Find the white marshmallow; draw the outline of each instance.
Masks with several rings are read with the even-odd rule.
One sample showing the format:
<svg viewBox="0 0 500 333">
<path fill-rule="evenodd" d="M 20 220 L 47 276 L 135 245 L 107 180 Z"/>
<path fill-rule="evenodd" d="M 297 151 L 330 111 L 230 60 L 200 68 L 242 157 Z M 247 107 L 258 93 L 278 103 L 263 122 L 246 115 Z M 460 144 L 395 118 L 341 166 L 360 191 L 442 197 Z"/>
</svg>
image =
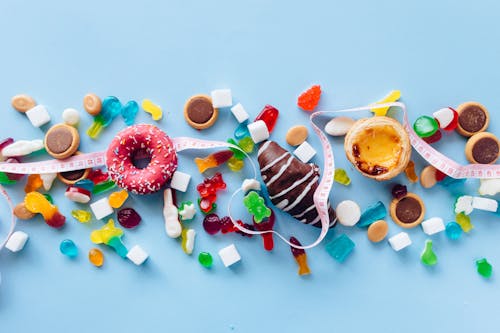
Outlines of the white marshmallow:
<svg viewBox="0 0 500 333">
<path fill-rule="evenodd" d="M 458 197 L 455 203 L 455 213 L 457 214 L 462 212 L 466 215 L 469 215 L 473 210 L 473 205 L 472 207 L 473 201 L 473 197 L 471 196 L 466 195 Z"/>
<path fill-rule="evenodd" d="M 100 220 L 112 214 L 113 213 L 113 209 L 110 205 L 109 203 L 109 199 L 106 197 L 101 199 L 90 204 L 90 207 L 96 219 Z"/>
<path fill-rule="evenodd" d="M 79 111 L 73 108 L 67 108 L 63 111 L 62 115 L 63 121 L 67 124 L 71 126 L 74 126 L 78 124 L 80 120 L 80 116 Z"/>
<path fill-rule="evenodd" d="M 182 192 L 186 192 L 187 189 L 190 181 L 191 177 L 189 174 L 178 171 L 175 171 L 171 179 L 170 187 L 174 189 L 178 190 Z"/>
<path fill-rule="evenodd" d="M 500 178 L 496 178 L 492 179 L 480 179 L 480 186 L 478 190 L 479 194 L 482 195 L 494 195 L 498 193 L 500 193 Z"/>
<path fill-rule="evenodd" d="M 136 245 L 130 249 L 126 256 L 130 260 L 136 265 L 140 265 L 145 262 L 148 258 L 149 256 L 147 252 L 142 249 L 139 245 Z"/>
<path fill-rule="evenodd" d="M 497 200 L 488 198 L 478 197 L 473 197 L 472 206 L 475 209 L 483 210 L 485 211 L 496 212 L 498 208 L 498 204 Z"/>
<path fill-rule="evenodd" d="M 335 210 L 337 218 L 340 224 L 347 226 L 354 226 L 360 220 L 361 212 L 359 205 L 355 202 L 350 200 L 344 200 L 338 204 Z"/>
<path fill-rule="evenodd" d="M 246 193 L 252 190 L 259 191 L 261 191 L 261 186 L 260 182 L 255 179 L 245 179 L 242 184 L 242 186 L 241 188 L 243 192 L 243 193 L 247 194 Z"/>
<path fill-rule="evenodd" d="M 225 267 L 228 267 L 236 263 L 241 260 L 240 254 L 238 252 L 234 244 L 232 244 L 220 250 L 219 251 L 218 253 Z"/>
<path fill-rule="evenodd" d="M 411 240 L 409 236 L 406 232 L 401 232 L 397 234 L 388 239 L 390 245 L 395 251 L 399 251 L 411 245 L 412 244 Z"/>
<path fill-rule="evenodd" d="M 25 232 L 21 231 L 15 231 L 9 238 L 5 246 L 8 249 L 12 252 L 17 252 L 23 249 L 29 237 Z"/>
<path fill-rule="evenodd" d="M 306 141 L 305 141 L 297 147 L 293 153 L 299 159 L 304 163 L 308 162 L 315 156 L 316 152 L 314 148 Z"/>
<path fill-rule="evenodd" d="M 46 174 L 40 174 L 40 178 L 41 178 L 43 183 L 43 187 L 45 191 L 49 191 L 51 189 L 53 182 L 57 176 L 57 174 L 55 173 L 48 173 Z"/>
<path fill-rule="evenodd" d="M 178 208 L 174 205 L 173 200 L 172 189 L 168 188 L 164 192 L 164 204 L 163 213 L 165 225 L 165 230 L 167 235 L 172 238 L 177 238 L 181 235 L 182 231 L 182 227 L 178 218 Z"/>
<path fill-rule="evenodd" d="M 5 157 L 19 156 L 23 156 L 27 155 L 44 148 L 43 140 L 36 139 L 38 140 L 30 140 L 32 141 L 24 140 L 20 140 L 13 143 L 2 149 L 1 153 Z"/>
<path fill-rule="evenodd" d="M 269 138 L 270 134 L 268 130 L 267 126 L 263 120 L 258 120 L 254 122 L 247 125 L 248 130 L 254 143 L 258 143 L 265 140 Z"/>
<path fill-rule="evenodd" d="M 437 120 L 441 129 L 443 129 L 449 125 L 450 125 L 454 118 L 454 111 L 449 108 L 442 108 L 433 113 L 433 117 Z"/>
<path fill-rule="evenodd" d="M 326 125 L 325 128 L 325 132 L 330 135 L 333 136 L 344 136 L 349 130 L 355 122 L 355 120 L 351 118 L 343 116 L 339 116 L 341 117 L 336 117 L 331 119 Z"/>
<path fill-rule="evenodd" d="M 232 97 L 231 90 L 229 89 L 217 89 L 219 90 L 214 90 L 211 92 L 212 104 L 214 108 L 219 108 L 228 107 L 232 106 Z"/>
<path fill-rule="evenodd" d="M 241 123 L 249 119 L 249 115 L 241 104 L 242 103 L 238 103 L 231 108 L 231 111 L 239 123 Z"/>
<path fill-rule="evenodd" d="M 441 232 L 445 230 L 445 226 L 443 222 L 443 219 L 439 217 L 433 217 L 422 222 L 421 225 L 422 228 L 424 233 L 428 235 L 432 235 Z"/>
<path fill-rule="evenodd" d="M 42 105 L 36 105 L 36 106 L 29 110 L 25 113 L 28 118 L 33 126 L 38 127 L 40 127 L 45 124 L 49 122 L 50 122 L 51 118 L 46 108 Z"/>
</svg>

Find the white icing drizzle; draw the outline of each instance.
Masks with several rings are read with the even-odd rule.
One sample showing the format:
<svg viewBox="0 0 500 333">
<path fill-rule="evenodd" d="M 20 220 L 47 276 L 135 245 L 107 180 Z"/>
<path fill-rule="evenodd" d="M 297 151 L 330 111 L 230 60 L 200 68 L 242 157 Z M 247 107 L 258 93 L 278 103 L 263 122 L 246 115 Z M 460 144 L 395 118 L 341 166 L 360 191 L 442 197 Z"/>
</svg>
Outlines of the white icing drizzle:
<svg viewBox="0 0 500 333">
<path fill-rule="evenodd" d="M 309 224 L 313 224 L 317 223 L 320 219 L 320 218 L 319 214 L 313 221 L 306 223 Z"/>
<path fill-rule="evenodd" d="M 304 177 L 294 182 L 290 187 L 286 188 L 282 191 L 273 196 L 270 196 L 271 201 L 272 200 L 287 193 L 292 190 L 299 185 L 305 181 L 314 173 L 314 169 L 312 168 L 311 167 L 311 171 L 307 173 Z"/>
<path fill-rule="evenodd" d="M 288 155 L 290 155 L 290 153 L 289 152 L 285 152 L 285 153 L 281 155 L 277 158 L 272 161 L 261 169 L 261 172 L 263 172 L 267 170 L 278 163 L 280 161 Z"/>
<path fill-rule="evenodd" d="M 271 141 L 267 141 L 259 148 L 258 153 L 258 155 L 262 155 L 260 154 L 270 145 Z"/>
<path fill-rule="evenodd" d="M 287 163 L 282 166 L 278 173 L 275 174 L 269 181 L 266 185 L 268 187 L 281 176 L 290 165 L 295 157 L 291 156 L 290 157 L 287 162 Z"/>
<path fill-rule="evenodd" d="M 276 205 L 276 206 L 278 209 L 282 209 L 287 206 L 289 202 L 288 199 L 285 199 L 283 200 Z"/>
<path fill-rule="evenodd" d="M 302 217 L 308 212 L 312 210 L 314 207 L 315 209 L 315 205 L 313 204 L 301 213 L 297 215 L 294 215 L 294 217 L 298 219 Z"/>
<path fill-rule="evenodd" d="M 291 205 L 283 209 L 286 212 L 292 209 L 298 204 L 299 204 L 301 200 L 305 197 L 310 190 L 313 185 L 319 178 L 318 176 L 315 176 L 312 180 L 306 187 L 304 190 Z"/>
</svg>

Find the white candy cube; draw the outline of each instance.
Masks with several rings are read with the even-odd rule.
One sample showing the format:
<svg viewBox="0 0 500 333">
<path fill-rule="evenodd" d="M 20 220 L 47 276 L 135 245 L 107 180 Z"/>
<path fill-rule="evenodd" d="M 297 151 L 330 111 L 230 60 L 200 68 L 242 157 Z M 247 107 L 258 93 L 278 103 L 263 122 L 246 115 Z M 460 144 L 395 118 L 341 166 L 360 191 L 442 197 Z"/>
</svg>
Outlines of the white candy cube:
<svg viewBox="0 0 500 333">
<path fill-rule="evenodd" d="M 40 127 L 45 124 L 49 122 L 50 122 L 51 118 L 46 108 L 42 105 L 36 105 L 36 106 L 29 110 L 25 113 L 28 118 L 33 126 L 38 127 Z"/>
<path fill-rule="evenodd" d="M 214 90 L 211 92 L 212 104 L 214 108 L 219 108 L 228 107 L 232 106 L 232 97 L 231 90 L 229 89 L 217 89 L 219 90 Z"/>
<path fill-rule="evenodd" d="M 493 179 L 480 179 L 480 186 L 478 190 L 479 194 L 482 195 L 494 195 L 498 193 L 500 193 L 500 178 L 497 178 Z"/>
<path fill-rule="evenodd" d="M 390 245 L 395 251 L 399 251 L 411 245 L 412 244 L 411 240 L 409 236 L 406 232 L 401 232 L 397 234 L 388 239 Z"/>
<path fill-rule="evenodd" d="M 473 197 L 472 206 L 475 209 L 483 210 L 485 211 L 496 212 L 498 208 L 498 204 L 497 200 L 492 199 L 488 198 L 478 197 Z"/>
<path fill-rule="evenodd" d="M 231 111 L 239 123 L 241 123 L 249 119 L 249 115 L 241 104 L 242 103 L 239 103 L 237 104 L 231 108 Z"/>
<path fill-rule="evenodd" d="M 258 120 L 254 122 L 247 125 L 247 127 L 252 139 L 256 144 L 263 141 L 268 139 L 270 135 L 267 126 L 263 120 Z"/>
<path fill-rule="evenodd" d="M 171 180 L 170 187 L 176 190 L 178 190 L 182 192 L 186 192 L 187 189 L 190 181 L 191 177 L 189 174 L 178 171 L 175 171 L 173 175 Z"/>
<path fill-rule="evenodd" d="M 106 197 L 101 199 L 90 204 L 90 207 L 95 217 L 99 220 L 105 218 L 105 217 L 110 215 L 113 213 L 113 209 L 110 205 L 109 203 L 109 199 Z"/>
<path fill-rule="evenodd" d="M 295 149 L 294 154 L 294 155 L 304 163 L 308 162 L 313 158 L 316 153 L 315 149 L 306 141 L 305 141 Z"/>
<path fill-rule="evenodd" d="M 139 245 L 136 245 L 130 249 L 126 256 L 130 260 L 136 265 L 140 265 L 144 263 L 149 256 L 147 252 L 142 249 Z"/>
<path fill-rule="evenodd" d="M 469 215 L 473 210 L 473 197 L 471 196 L 466 195 L 458 197 L 455 203 L 455 213 L 458 214 L 463 212 L 465 215 Z"/>
<path fill-rule="evenodd" d="M 241 188 L 244 193 L 246 193 L 250 191 L 250 190 L 261 191 L 261 186 L 260 182 L 255 179 L 245 179 L 242 184 L 242 186 Z"/>
<path fill-rule="evenodd" d="M 234 244 L 232 244 L 220 250 L 219 251 L 218 253 L 225 267 L 228 267 L 236 263 L 241 260 L 240 254 L 238 252 Z"/>
<path fill-rule="evenodd" d="M 9 238 L 5 246 L 8 249 L 12 252 L 17 252 L 23 249 L 29 237 L 25 232 L 21 231 L 15 231 Z"/>
<path fill-rule="evenodd" d="M 443 222 L 443 219 L 438 217 L 433 217 L 422 222 L 421 225 L 422 228 L 424 233 L 428 235 L 432 235 L 441 232 L 445 230 L 445 226 Z"/>
<path fill-rule="evenodd" d="M 441 128 L 443 129 L 450 125 L 454 118 L 454 111 L 449 108 L 443 108 L 433 113 L 433 117 L 437 120 Z"/>
</svg>

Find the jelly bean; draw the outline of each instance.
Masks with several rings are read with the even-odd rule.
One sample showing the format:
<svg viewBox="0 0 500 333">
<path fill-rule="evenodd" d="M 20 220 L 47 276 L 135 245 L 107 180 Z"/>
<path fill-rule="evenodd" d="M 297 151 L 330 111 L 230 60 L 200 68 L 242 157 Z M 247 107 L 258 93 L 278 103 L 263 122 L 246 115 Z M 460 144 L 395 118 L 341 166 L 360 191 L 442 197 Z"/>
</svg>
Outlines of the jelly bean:
<svg viewBox="0 0 500 333">
<path fill-rule="evenodd" d="M 126 124 L 126 125 L 130 126 L 134 124 L 135 118 L 139 110 L 139 106 L 137 102 L 132 100 L 132 101 L 127 102 L 121 109 L 121 114 Z"/>
<path fill-rule="evenodd" d="M 446 224 L 446 227 L 445 232 L 448 238 L 452 240 L 456 240 L 460 238 L 462 234 L 462 229 L 460 225 L 458 223 L 454 222 L 450 222 Z"/>
<path fill-rule="evenodd" d="M 456 215 L 456 221 L 460 226 L 464 232 L 470 232 L 473 228 L 474 227 L 471 222 L 470 217 L 461 212 Z"/>
<path fill-rule="evenodd" d="M 102 182 L 94 186 L 92 193 L 96 195 L 103 193 L 116 187 L 116 185 L 113 181 L 109 180 Z"/>
<path fill-rule="evenodd" d="M 415 171 L 415 165 L 413 161 L 411 159 L 408 163 L 408 164 L 405 169 L 405 172 L 406 176 L 411 183 L 414 183 L 418 181 L 418 177 Z"/>
<path fill-rule="evenodd" d="M 274 107 L 270 105 L 266 105 L 263 109 L 255 119 L 254 121 L 262 120 L 265 123 L 269 133 L 271 133 L 275 126 L 279 115 L 279 110 Z"/>
<path fill-rule="evenodd" d="M 255 230 L 260 231 L 268 231 L 273 230 L 273 229 L 275 222 L 275 216 L 274 212 L 270 209 L 271 213 L 267 219 L 265 219 L 258 223 L 257 222 L 254 216 L 253 221 L 253 223 Z M 263 240 L 264 249 L 268 251 L 270 251 L 273 249 L 274 245 L 273 237 L 273 233 L 269 232 L 270 233 L 265 233 L 261 234 L 261 236 Z"/>
<path fill-rule="evenodd" d="M 89 211 L 81 210 L 72 210 L 71 214 L 75 219 L 81 223 L 86 223 L 90 221 L 92 217 L 92 215 Z"/>
<path fill-rule="evenodd" d="M 74 242 L 73 241 L 69 239 L 64 239 L 60 244 L 60 249 L 61 253 L 71 258 L 73 258 L 77 256 L 78 254 L 78 249 Z"/>
<path fill-rule="evenodd" d="M 307 263 L 307 256 L 305 250 L 301 249 L 298 249 L 292 246 L 290 248 L 296 262 L 299 267 L 298 274 L 301 275 L 307 275 L 311 273 Z M 302 246 L 302 244 L 294 237 L 290 237 L 290 243 L 291 243 L 298 246 Z"/>
<path fill-rule="evenodd" d="M 117 191 L 110 194 L 109 197 L 109 203 L 111 207 L 116 209 L 121 207 L 127 199 L 129 195 L 127 191 L 125 190 L 120 190 L 122 191 Z"/>
<path fill-rule="evenodd" d="M 161 119 L 163 114 L 162 109 L 159 105 L 154 104 L 151 100 L 145 98 L 142 102 L 142 109 L 147 113 L 151 114 L 153 121 L 157 121 Z"/>
<path fill-rule="evenodd" d="M 234 132 L 234 137 L 238 140 L 242 139 L 245 137 L 251 136 L 250 135 L 250 133 L 247 127 L 247 122 L 242 122 L 244 123 L 240 123 Z"/>
<path fill-rule="evenodd" d="M 485 278 L 490 278 L 492 274 L 492 265 L 488 262 L 486 258 L 484 258 L 476 260 L 476 266 L 478 274 Z"/>
<path fill-rule="evenodd" d="M 88 257 L 90 263 L 97 267 L 101 267 L 103 265 L 104 261 L 104 256 L 101 250 L 100 250 L 96 248 L 93 248 L 89 250 Z"/>
<path fill-rule="evenodd" d="M 121 257 L 125 258 L 128 252 L 126 248 L 123 244 L 121 240 L 123 233 L 121 229 L 115 227 L 113 219 L 109 219 L 108 223 L 103 226 L 102 228 L 92 231 L 90 238 L 91 241 L 96 244 L 104 244 L 113 248 Z"/>
<path fill-rule="evenodd" d="M 321 95 L 321 89 L 320 85 L 314 85 L 304 92 L 298 97 L 297 104 L 300 109 L 307 111 L 313 111 L 316 107 L 319 102 Z"/>
<path fill-rule="evenodd" d="M 228 161 L 235 154 L 230 150 L 224 150 L 209 155 L 203 158 L 195 158 L 194 161 L 197 166 L 200 173 L 202 173 L 209 169 L 217 167 Z"/>
<path fill-rule="evenodd" d="M 142 219 L 140 215 L 132 208 L 123 208 L 119 210 L 117 214 L 117 218 L 121 226 L 128 229 L 133 228 L 140 224 L 140 223 Z"/>
<path fill-rule="evenodd" d="M 190 201 L 186 201 L 181 203 L 178 209 L 178 213 L 181 220 L 182 221 L 188 221 L 193 219 L 196 213 L 195 205 Z"/>
<path fill-rule="evenodd" d="M 239 160 L 241 160 L 245 159 L 246 156 L 245 155 L 241 150 L 231 147 L 228 148 L 233 152 L 233 157 Z M 233 139 L 231 138 L 226 141 L 231 144 L 239 147 L 239 144 Z"/>
<path fill-rule="evenodd" d="M 287 131 L 285 141 L 286 139 L 287 144 L 291 145 L 292 146 L 298 146 L 303 143 L 307 139 L 308 135 L 308 130 L 306 126 L 301 125 L 297 125 L 292 127 Z"/>
<path fill-rule="evenodd" d="M 55 228 L 59 228 L 63 226 L 66 218 L 59 211 L 56 206 L 52 205 L 45 196 L 38 192 L 31 192 L 26 194 L 24 201 L 26 207 L 30 212 L 35 213 L 41 213 L 47 225 Z"/>
<path fill-rule="evenodd" d="M 174 202 L 173 194 L 173 190 L 169 188 L 164 190 L 164 203 L 163 214 L 166 234 L 172 238 L 176 238 L 181 235 L 182 229 L 180 222 L 178 218 L 178 210 Z"/>
<path fill-rule="evenodd" d="M 200 252 L 198 256 L 198 261 L 203 267 L 207 268 L 211 268 L 213 263 L 213 259 L 211 254 L 207 252 Z"/>
<path fill-rule="evenodd" d="M 263 219 L 271 216 L 271 211 L 264 203 L 264 198 L 260 196 L 256 191 L 252 191 L 244 197 L 243 202 L 249 213 L 252 214 L 256 223 L 260 223 Z"/>
<path fill-rule="evenodd" d="M 432 248 L 433 243 L 432 240 L 426 240 L 425 245 L 424 251 L 422 253 L 420 258 L 422 263 L 425 265 L 429 266 L 433 266 L 437 264 L 437 257 Z"/>
<path fill-rule="evenodd" d="M 442 138 L 442 134 L 440 130 L 438 129 L 434 134 L 428 137 L 421 138 L 427 143 L 430 144 L 437 142 Z"/>
<path fill-rule="evenodd" d="M 104 172 L 100 169 L 95 169 L 90 172 L 87 178 L 88 178 L 88 180 L 92 181 L 94 185 L 104 182 L 107 180 L 109 180 L 109 176 L 107 172 Z"/>
<path fill-rule="evenodd" d="M 338 168 L 335 169 L 334 177 L 334 181 L 340 184 L 347 186 L 351 183 L 351 181 L 347 173 L 344 169 Z"/>
<path fill-rule="evenodd" d="M 217 214 L 212 213 L 205 216 L 203 222 L 203 227 L 206 232 L 211 235 L 214 235 L 218 233 L 221 229 L 221 225 L 219 217 Z"/>
<path fill-rule="evenodd" d="M 18 181 L 9 179 L 9 178 L 6 173 L 2 172 L 0 172 L 0 184 L 5 185 L 12 184 L 14 184 Z"/>
<path fill-rule="evenodd" d="M 336 260 L 341 263 L 345 261 L 347 257 L 348 257 L 355 247 L 355 243 L 345 234 L 343 234 L 338 237 L 330 242 L 326 244 L 326 250 L 330 256 Z"/>
<path fill-rule="evenodd" d="M 395 102 L 399 100 L 401 96 L 401 92 L 398 90 L 393 90 L 381 100 L 375 103 L 376 104 L 383 104 L 388 103 Z M 379 108 L 372 108 L 371 110 L 374 114 L 376 116 L 385 116 L 387 113 L 390 107 L 383 107 Z"/>
<path fill-rule="evenodd" d="M 383 202 L 379 201 L 374 204 L 370 205 L 361 215 L 359 222 L 357 224 L 358 227 L 367 227 L 376 221 L 381 220 L 385 218 L 387 214 L 387 210 Z"/>
<path fill-rule="evenodd" d="M 80 116 L 79 111 L 73 108 L 67 108 L 63 111 L 62 116 L 63 120 L 65 124 L 72 126 L 77 126 L 80 121 Z"/>
<path fill-rule="evenodd" d="M 421 117 L 417 118 L 413 125 L 413 128 L 417 135 L 422 138 L 426 138 L 431 136 L 436 133 L 439 129 L 439 125 L 437 121 L 433 118 L 428 116 L 419 116 Z"/>
<path fill-rule="evenodd" d="M 240 171 L 244 166 L 244 161 L 236 158 L 234 156 L 230 158 L 227 163 L 228 167 L 231 171 L 236 172 Z"/>
<path fill-rule="evenodd" d="M 251 137 L 244 137 L 238 141 L 238 145 L 245 153 L 249 154 L 253 152 L 255 145 Z"/>
<path fill-rule="evenodd" d="M 392 196 L 396 199 L 400 199 L 407 195 L 407 188 L 405 185 L 397 184 L 395 185 L 394 185 L 391 191 Z"/>
<path fill-rule="evenodd" d="M 181 245 L 182 249 L 185 253 L 189 255 L 192 254 L 194 248 L 194 244 L 196 233 L 194 229 L 184 229 L 181 234 L 182 240 Z"/>
</svg>

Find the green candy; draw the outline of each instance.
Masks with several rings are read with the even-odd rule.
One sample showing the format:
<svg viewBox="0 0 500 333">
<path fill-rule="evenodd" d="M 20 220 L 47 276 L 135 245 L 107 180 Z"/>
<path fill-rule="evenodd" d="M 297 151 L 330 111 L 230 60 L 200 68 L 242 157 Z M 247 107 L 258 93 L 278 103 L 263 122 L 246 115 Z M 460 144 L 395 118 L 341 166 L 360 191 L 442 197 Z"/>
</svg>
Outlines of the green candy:
<svg viewBox="0 0 500 333">
<path fill-rule="evenodd" d="M 435 253 L 433 252 L 432 247 L 432 240 L 427 240 L 425 244 L 425 246 L 424 250 L 421 255 L 421 262 L 425 265 L 429 266 L 433 266 L 437 264 L 437 257 Z"/>
<path fill-rule="evenodd" d="M 417 135 L 422 138 L 426 138 L 431 136 L 437 132 L 439 128 L 439 124 L 438 123 L 434 118 L 427 116 L 420 116 L 415 122 L 413 126 L 414 129 Z"/>
<path fill-rule="evenodd" d="M 253 152 L 255 144 L 254 143 L 252 139 L 252 138 L 247 136 L 238 141 L 238 145 L 245 153 L 249 154 Z"/>
<path fill-rule="evenodd" d="M 0 172 L 0 184 L 6 185 L 7 184 L 14 184 L 17 182 L 14 180 L 10 180 L 7 175 L 3 172 Z"/>
<path fill-rule="evenodd" d="M 351 181 L 347 173 L 344 169 L 336 168 L 338 169 L 335 169 L 334 177 L 334 181 L 340 184 L 347 186 L 351 183 Z"/>
<path fill-rule="evenodd" d="M 211 254 L 207 252 L 200 252 L 198 256 L 198 260 L 201 265 L 206 268 L 210 268 L 211 267 L 213 263 L 213 259 Z"/>
<path fill-rule="evenodd" d="M 243 202 L 249 213 L 253 215 L 256 223 L 260 223 L 265 218 L 271 216 L 271 210 L 265 206 L 264 202 L 264 198 L 260 196 L 257 192 L 252 191 L 245 196 Z"/>
<path fill-rule="evenodd" d="M 241 150 L 230 147 L 228 148 L 234 153 L 233 157 L 239 160 L 243 160 L 245 159 L 245 155 Z M 236 146 L 239 146 L 237 142 L 233 139 L 231 138 L 226 141 L 229 143 Z"/>
<path fill-rule="evenodd" d="M 492 273 L 492 265 L 489 263 L 488 262 L 486 258 L 483 258 L 476 261 L 476 265 L 478 274 L 479 274 L 485 278 L 487 278 L 491 277 Z"/>
<path fill-rule="evenodd" d="M 98 184 L 93 187 L 92 193 L 96 195 L 107 191 L 115 187 L 116 185 L 113 181 L 109 180 L 108 180 Z"/>
</svg>

